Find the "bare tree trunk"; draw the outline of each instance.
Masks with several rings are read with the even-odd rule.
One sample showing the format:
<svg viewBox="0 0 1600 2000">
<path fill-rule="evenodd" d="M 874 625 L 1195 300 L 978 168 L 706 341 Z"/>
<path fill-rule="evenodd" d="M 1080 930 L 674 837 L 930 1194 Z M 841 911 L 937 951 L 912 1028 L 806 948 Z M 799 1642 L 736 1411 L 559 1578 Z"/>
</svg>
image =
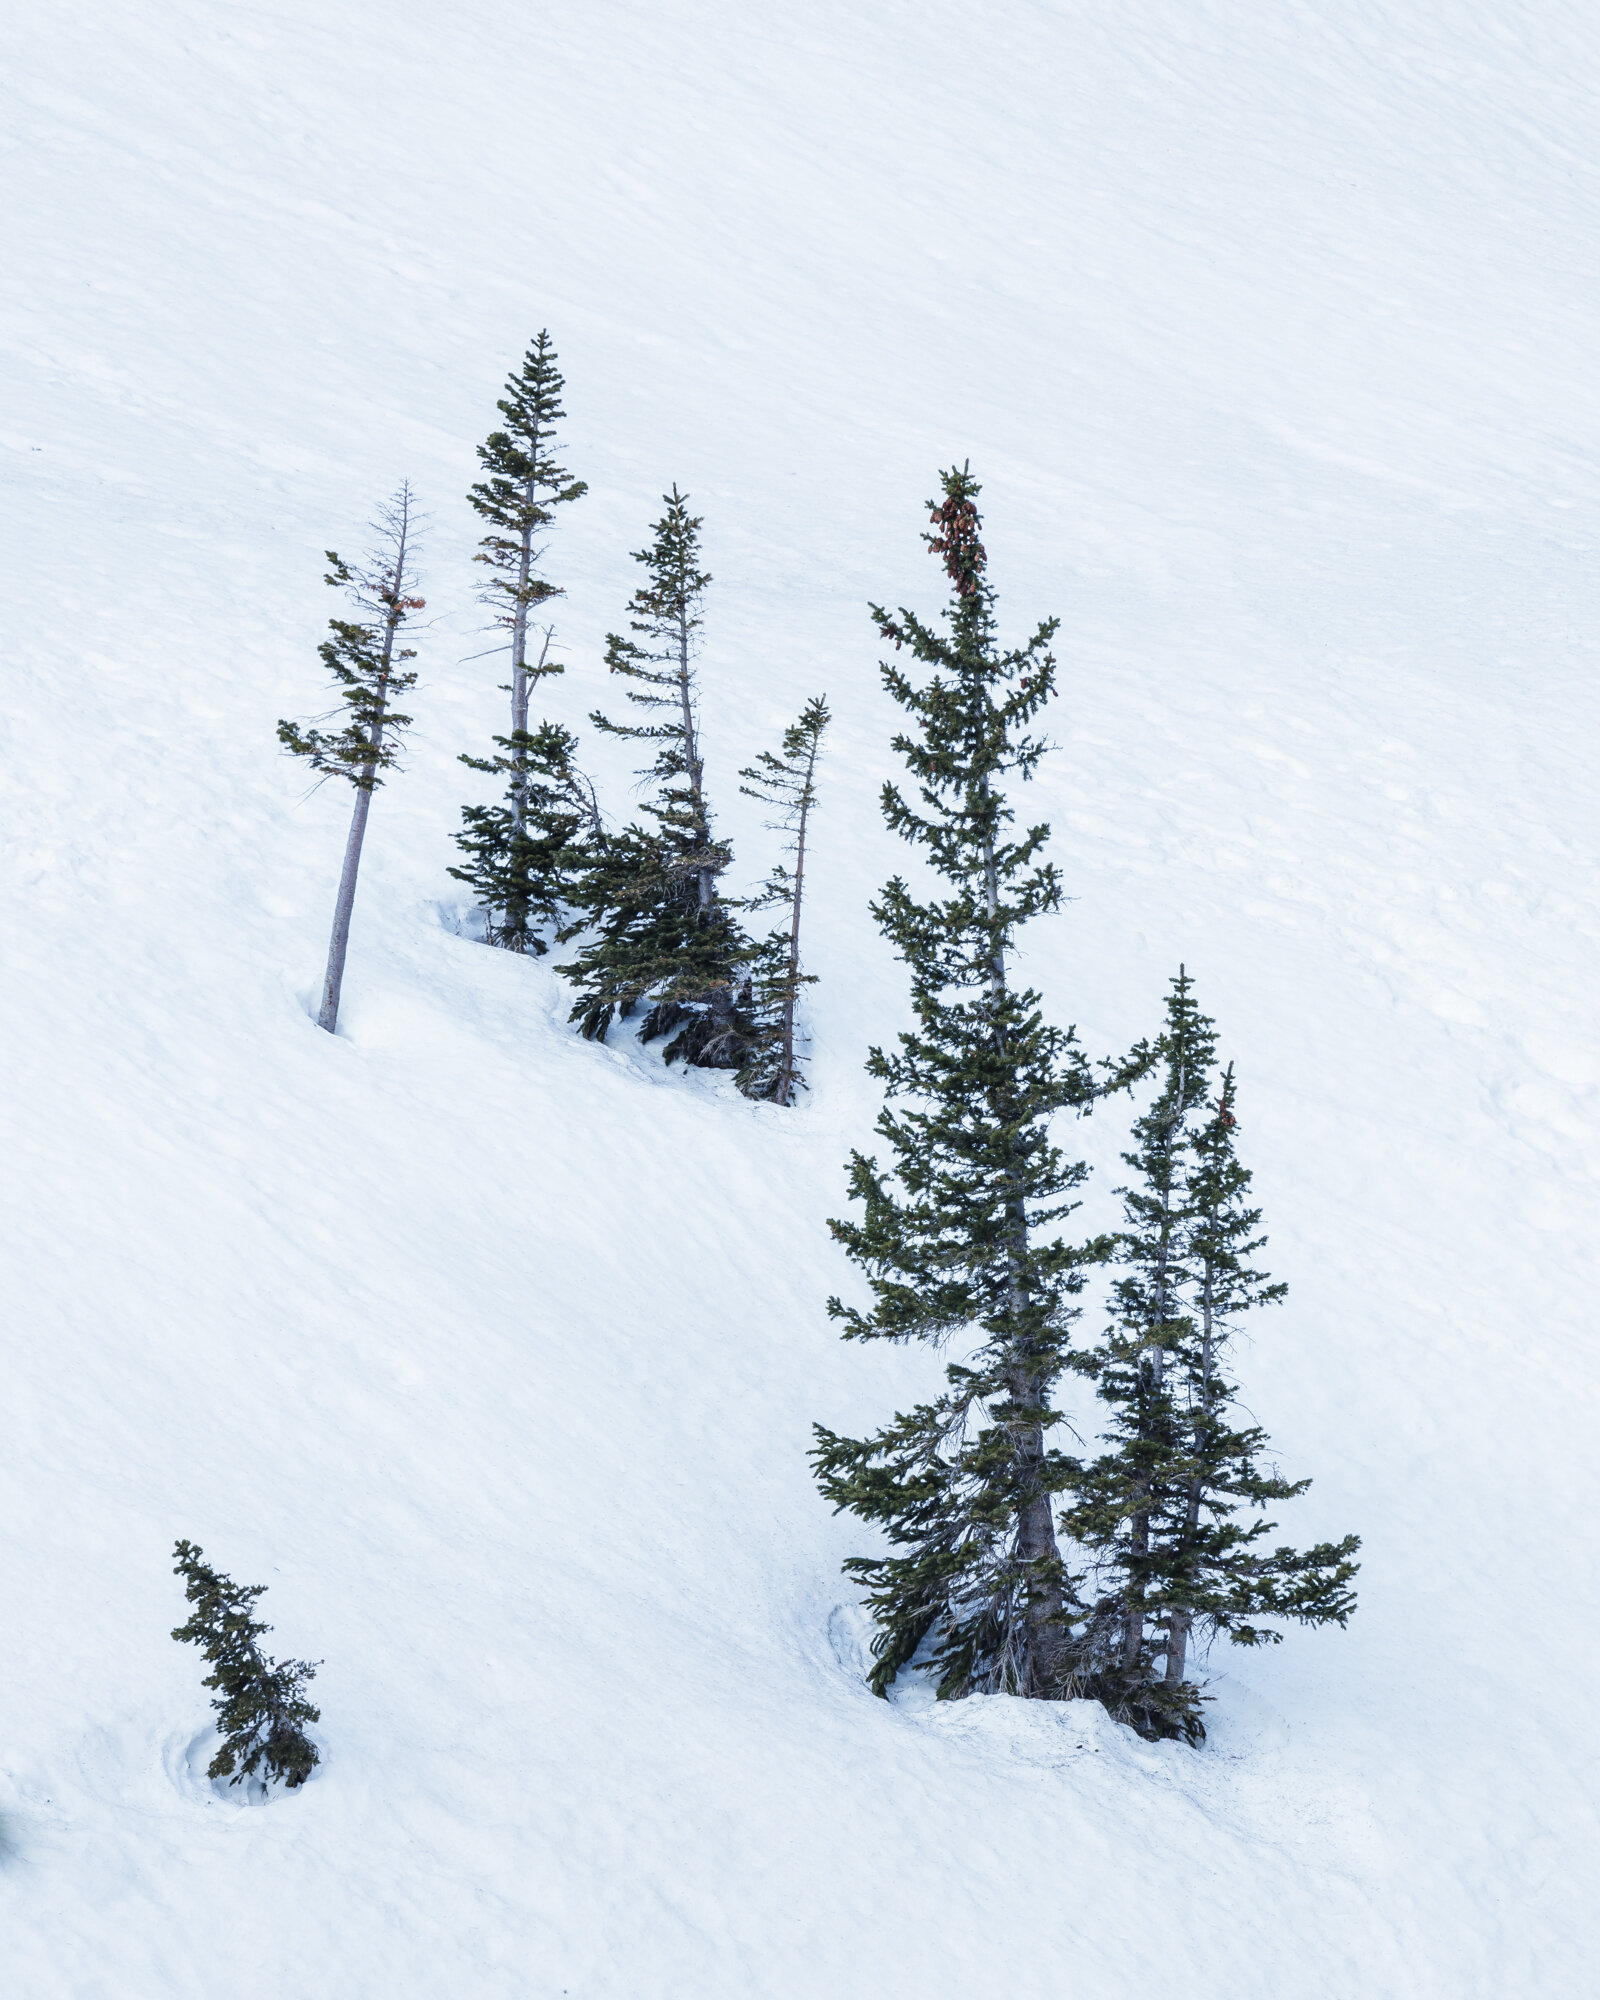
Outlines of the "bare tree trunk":
<svg viewBox="0 0 1600 2000">
<path fill-rule="evenodd" d="M 380 666 L 378 715 L 371 732 L 372 759 L 363 766 L 353 810 L 336 903 L 318 1025 L 330 1033 L 336 1032 L 351 920 L 360 861 L 385 727 L 384 711 L 396 633 L 405 614 L 410 493 L 409 485 L 402 489 L 392 591 L 386 620 Z"/>
<path fill-rule="evenodd" d="M 345 853 L 334 917 L 322 998 L 316 1024 L 331 1033 L 336 1031 L 347 948 L 360 859 L 371 799 L 371 789 L 358 787 Z M 367 765 L 363 775 L 370 777 L 376 766 Z"/>
<path fill-rule="evenodd" d="M 1164 1681 L 1169 1687 L 1182 1683 L 1185 1673 L 1187 1645 L 1192 1623 L 1192 1613 L 1185 1609 L 1172 1614 L 1168 1635 Z"/>
<path fill-rule="evenodd" d="M 784 1006 L 780 1065 L 776 1102 L 788 1106 L 793 1096 L 795 1015 L 797 1005 L 800 956 L 799 943 L 807 823 L 816 758 L 818 753 L 818 738 L 813 735 L 801 800 L 797 831 L 788 959 L 788 983 Z"/>
<path fill-rule="evenodd" d="M 679 618 L 677 681 L 679 686 L 684 753 L 696 820 L 696 843 L 703 847 L 710 843 L 703 793 L 703 776 L 692 704 L 689 665 L 689 637 L 686 605 L 680 605 Z M 696 869 L 698 907 L 704 913 L 713 900 L 713 872 L 708 866 Z"/>
<path fill-rule="evenodd" d="M 531 577 L 533 525 L 529 521 L 521 529 L 517 588 L 511 620 L 512 647 L 511 717 L 513 778 L 511 800 L 511 852 L 519 852 L 525 823 L 528 779 L 526 752 L 519 739 L 528 731 L 529 683 L 526 660 L 529 585 Z M 513 948 L 522 949 L 528 928 L 527 896 L 519 896 L 514 886 L 508 897 L 502 936 L 515 940 Z M 535 495 L 534 474 L 531 470 L 524 489 L 524 506 L 531 511 Z M 536 432 L 531 452 L 536 466 L 538 445 Z"/>
<path fill-rule="evenodd" d="M 1143 1641 L 1145 1621 L 1144 1589 L 1142 1580 L 1136 1580 L 1128 1586 L 1123 1625 L 1123 1666 L 1131 1668 L 1137 1664 Z M 1142 1562 L 1149 1550 L 1149 1514 L 1142 1511 L 1132 1516 L 1130 1527 L 1130 1557 Z"/>
</svg>

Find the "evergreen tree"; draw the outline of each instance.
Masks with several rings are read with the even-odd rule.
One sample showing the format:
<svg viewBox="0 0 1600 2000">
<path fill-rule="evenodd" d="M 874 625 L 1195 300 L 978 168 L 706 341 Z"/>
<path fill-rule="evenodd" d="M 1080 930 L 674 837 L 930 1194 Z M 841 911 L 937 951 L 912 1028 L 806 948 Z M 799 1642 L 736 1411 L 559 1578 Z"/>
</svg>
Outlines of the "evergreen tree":
<svg viewBox="0 0 1600 2000">
<path fill-rule="evenodd" d="M 235 1785 L 264 1767 L 266 1782 L 282 1778 L 290 1789 L 302 1784 L 319 1761 L 318 1751 L 304 1731 L 321 1717 L 302 1692 L 320 1663 L 272 1660 L 263 1653 L 259 1641 L 272 1628 L 252 1615 L 265 1586 L 240 1587 L 204 1563 L 202 1550 L 184 1539 L 175 1544 L 175 1573 L 184 1577 L 191 1613 L 188 1622 L 171 1633 L 174 1640 L 198 1645 L 213 1669 L 202 1684 L 217 1691 L 212 1703 L 223 1742 L 207 1769 L 210 1778 L 228 1776 Z"/>
<path fill-rule="evenodd" d="M 911 726 L 893 742 L 918 787 L 914 804 L 892 783 L 882 793 L 887 824 L 924 853 L 946 887 L 921 901 L 901 877 L 888 883 L 873 913 L 909 969 L 915 1026 L 893 1053 L 872 1049 L 867 1068 L 887 1089 L 877 1129 L 893 1156 L 892 1170 L 853 1154 L 850 1184 L 862 1218 L 829 1225 L 872 1288 L 869 1311 L 829 1302 L 847 1338 L 976 1339 L 975 1351 L 947 1367 L 945 1393 L 860 1441 L 817 1427 L 814 1460 L 825 1497 L 885 1529 L 895 1553 L 849 1559 L 846 1571 L 864 1583 L 879 1627 L 871 1684 L 880 1695 L 926 1640 L 942 1698 L 979 1690 L 1055 1696 L 1068 1670 L 1073 1588 L 1058 1546 L 1053 1505 L 1068 1476 L 1051 1395 L 1063 1370 L 1085 1264 L 1101 1253 L 1050 1233 L 1071 1211 L 1087 1166 L 1066 1159 L 1049 1134 L 1055 1113 L 1089 1105 L 1097 1088 L 1072 1032 L 1046 1024 L 1037 992 L 1014 984 L 1011 964 L 1022 925 L 1061 904 L 1058 873 L 1040 858 L 1048 827 L 1015 832 L 1003 781 L 1032 775 L 1045 746 L 1027 730 L 1054 691 L 1053 618 L 1019 649 L 1000 650 L 971 471 L 947 471 L 926 540 L 953 584 L 947 631 L 872 607 L 881 635 L 931 672 L 920 686 L 896 665 L 881 672 Z"/>
<path fill-rule="evenodd" d="M 361 567 L 350 566 L 329 550 L 327 583 L 348 593 L 360 614 L 355 620 L 330 620 L 331 637 L 319 647 L 320 658 L 338 685 L 347 710 L 343 729 L 329 733 L 280 719 L 278 738 L 291 753 L 305 758 L 319 775 L 345 777 L 356 790 L 336 905 L 318 1024 L 331 1033 L 336 1029 L 357 878 L 373 791 L 398 761 L 400 735 L 413 719 L 392 709 L 389 703 L 415 686 L 416 673 L 402 670 L 415 651 L 398 645 L 398 635 L 408 615 L 425 607 L 423 598 L 414 594 L 415 520 L 413 494 L 405 482 L 374 523 L 379 546 Z"/>
<path fill-rule="evenodd" d="M 1195 1112 L 1205 1102 L 1216 1041 L 1213 1025 L 1196 1007 L 1187 973 L 1181 968 L 1167 1000 L 1165 1027 L 1152 1052 L 1162 1067 L 1163 1083 L 1149 1109 L 1134 1124 L 1134 1148 L 1122 1158 L 1141 1178 L 1136 1186 L 1120 1189 L 1126 1225 L 1112 1252 L 1124 1273 L 1113 1285 L 1114 1320 L 1101 1347 L 1072 1364 L 1095 1379 L 1111 1413 L 1106 1432 L 1112 1449 L 1077 1477 L 1066 1530 L 1094 1552 L 1092 1575 L 1105 1589 L 1076 1639 L 1074 1689 L 1148 1735 L 1194 1735 L 1199 1713 L 1195 1691 L 1179 1682 L 1169 1687 L 1156 1679 L 1174 1554 L 1166 1529 L 1188 1461 L 1179 1364 L 1192 1328 L 1187 1313 L 1190 1273 L 1186 1181 Z"/>
<path fill-rule="evenodd" d="M 799 942 L 808 825 L 817 797 L 815 775 L 823 734 L 830 717 L 824 697 L 809 701 L 797 722 L 786 730 L 780 753 L 761 752 L 756 765 L 743 768 L 741 792 L 777 810 L 779 817 L 767 825 L 790 835 L 785 851 L 793 857 L 792 871 L 782 860 L 774 866 L 763 889 L 744 906 L 751 911 L 777 906 L 783 909 L 785 921 L 756 946 L 747 972 L 750 1037 L 737 1080 L 743 1093 L 753 1098 L 790 1106 L 806 1081 L 796 1052 L 796 1010 L 802 986 L 815 982 L 815 975 L 802 973 Z"/>
<path fill-rule="evenodd" d="M 1344 1625 L 1354 1607 L 1356 1536 L 1302 1550 L 1261 1546 L 1276 1524 L 1255 1514 L 1308 1488 L 1262 1468 L 1266 1433 L 1235 1415 L 1236 1386 L 1227 1378 L 1227 1349 L 1239 1315 L 1282 1299 L 1287 1290 L 1248 1261 L 1263 1245 L 1260 1210 L 1246 1205 L 1252 1175 L 1236 1158 L 1233 1067 L 1226 1070 L 1213 1103 L 1215 1024 L 1195 1006 L 1188 977 L 1181 970 L 1167 1003 L 1167 1028 L 1157 1047 L 1165 1062 L 1165 1083 L 1126 1156 L 1141 1184 L 1124 1192 L 1127 1223 L 1117 1253 L 1130 1273 L 1116 1287 L 1117 1319 L 1090 1366 L 1110 1411 L 1104 1454 L 1083 1473 L 1064 1526 L 1086 1553 L 1093 1573 L 1107 1589 L 1079 1638 L 1077 1691 L 1103 1699 L 1110 1710 L 1148 1736 L 1204 1737 L 1199 1691 L 1185 1677 L 1195 1630 L 1249 1646 L 1279 1639 L 1263 1618 Z"/>
<path fill-rule="evenodd" d="M 579 990 L 570 1016 L 586 1036 L 603 1040 L 614 1018 L 627 1018 L 648 1000 L 640 1038 L 670 1037 L 663 1056 L 709 1067 L 737 1067 L 744 1057 L 748 1026 L 738 1008 L 736 987 L 748 949 L 730 903 L 720 895 L 716 881 L 731 859 L 727 847 L 713 838 L 700 745 L 695 657 L 703 594 L 711 579 L 699 566 L 700 521 L 674 486 L 649 548 L 633 552 L 648 574 L 628 605 L 630 636 L 608 635 L 606 666 L 627 681 L 626 697 L 643 715 L 634 722 L 615 722 L 597 711 L 590 718 L 603 732 L 657 746 L 653 762 L 642 775 L 655 782 L 655 798 L 644 808 L 654 827 L 630 826 L 596 853 L 574 896 L 593 933 L 571 964 L 559 968 Z"/>
<path fill-rule="evenodd" d="M 591 864 L 605 840 L 594 784 L 575 762 L 579 739 L 560 724 L 546 721 L 515 739 L 495 737 L 498 754 L 491 758 L 460 757 L 470 768 L 508 778 L 506 803 L 462 808 L 463 831 L 454 838 L 466 857 L 466 866 L 451 866 L 448 873 L 469 886 L 486 915 L 486 941 L 542 955 L 549 949 L 538 928 L 543 924 L 558 927 L 568 918 L 579 877 Z M 508 938 L 495 913 L 513 912 L 518 926 Z"/>
<path fill-rule="evenodd" d="M 547 725 L 529 730 L 530 691 L 540 679 L 564 671 L 550 656 L 550 631 L 536 657 L 530 658 L 531 619 L 537 608 L 565 592 L 538 571 L 543 552 L 540 539 L 553 524 L 557 507 L 581 497 L 588 489 L 556 462 L 555 426 L 565 413 L 559 401 L 564 383 L 547 330 L 540 330 L 497 406 L 506 426 L 491 433 L 477 452 L 486 477 L 469 492 L 470 505 L 489 526 L 475 558 L 489 569 L 485 597 L 508 636 L 512 675 L 510 733 L 494 739 L 499 753 L 488 760 L 463 756 L 468 766 L 508 777 L 505 806 L 464 808 L 464 831 L 456 837 L 467 864 L 449 871 L 472 887 L 486 912 L 488 940 L 515 951 L 544 951 L 532 927 L 560 910 L 574 858 L 563 830 L 571 795 L 571 739 Z"/>
</svg>

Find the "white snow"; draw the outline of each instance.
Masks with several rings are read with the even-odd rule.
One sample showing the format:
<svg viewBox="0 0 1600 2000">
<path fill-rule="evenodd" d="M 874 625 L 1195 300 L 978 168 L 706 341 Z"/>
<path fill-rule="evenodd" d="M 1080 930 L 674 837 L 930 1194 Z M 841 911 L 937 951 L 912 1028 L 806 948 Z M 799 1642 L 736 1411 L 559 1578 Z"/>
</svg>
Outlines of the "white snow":
<svg viewBox="0 0 1600 2000">
<path fill-rule="evenodd" d="M 0 1985 L 19 2000 L 412 2000 L 1222 1995 L 1464 2000 L 1593 1992 L 1596 1411 L 1596 370 L 1600 22 L 1579 0 L 985 0 L 339 5 L 81 1 L 19 10 L 8 31 L 4 271 L 5 1356 L 0 1381 Z M 1218 1651 L 1211 1745 L 1149 1748 L 1084 1704 L 874 1702 L 840 1559 L 865 1538 L 819 1502 L 803 1457 L 812 1420 L 866 1427 L 936 1379 L 934 1359 L 840 1344 L 821 1306 L 853 1278 L 824 1228 L 876 1107 L 861 1055 L 905 1020 L 903 982 L 865 907 L 901 855 L 876 816 L 892 726 L 864 601 L 938 605 L 919 512 L 942 464 L 971 455 L 1009 629 L 1063 614 L 1056 749 L 1033 792 L 1076 900 L 1038 933 L 1028 968 L 1096 1054 L 1148 1032 L 1181 959 L 1240 1065 L 1244 1143 L 1290 1297 L 1242 1357 L 1250 1404 L 1312 1493 L 1282 1516 L 1285 1535 L 1366 1537 L 1356 1620 L 1255 1656 Z M 835 706 L 810 909 L 815 1091 L 793 1114 L 569 1033 L 558 979 L 456 935 L 449 835 L 503 701 L 480 629 L 465 491 L 502 377 L 545 324 L 568 373 L 568 462 L 593 488 L 552 543 L 569 722 L 612 697 L 598 660 L 665 485 L 693 493 L 715 577 L 703 674 L 713 795 L 752 882 L 770 845 L 733 775 L 817 691 Z M 411 767 L 375 802 L 338 1039 L 311 1024 L 347 808 L 276 755 L 274 720 L 320 706 L 321 551 L 357 552 L 371 508 L 408 475 L 434 516 Z M 202 1776 L 208 1709 L 168 1552 L 180 1534 L 266 1597 L 277 1650 L 322 1659 L 316 1780 L 261 1807 L 217 1798 Z M 612 808 L 628 806 L 627 754 L 600 759 Z M 1120 1116 L 1081 1131 L 1114 1170 Z"/>
</svg>

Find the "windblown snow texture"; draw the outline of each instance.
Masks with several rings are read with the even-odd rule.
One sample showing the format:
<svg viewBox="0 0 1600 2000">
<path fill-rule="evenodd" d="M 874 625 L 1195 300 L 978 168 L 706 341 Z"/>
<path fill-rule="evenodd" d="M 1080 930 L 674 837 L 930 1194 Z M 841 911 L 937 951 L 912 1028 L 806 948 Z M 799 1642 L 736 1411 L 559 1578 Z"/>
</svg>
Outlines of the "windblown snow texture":
<svg viewBox="0 0 1600 2000">
<path fill-rule="evenodd" d="M 80 5 L 20 9 L 8 35 L 4 445 L 5 1345 L 0 1384 L 0 1980 L 26 2000 L 381 2000 L 909 1995 L 1580 1996 L 1593 1979 L 1596 1392 L 1596 271 L 1600 24 L 1579 0 L 821 1 L 786 13 L 719 0 Z M 1249 1408 L 1311 1488 L 1285 1536 L 1364 1535 L 1360 1608 L 1350 1628 L 1214 1659 L 1209 1747 L 1146 1747 L 1086 1706 L 871 1699 L 840 1564 L 862 1532 L 819 1504 L 803 1455 L 814 1419 L 853 1435 L 937 1380 L 937 1357 L 843 1347 L 822 1310 L 851 1274 L 825 1233 L 875 1109 L 861 1054 L 905 1022 L 904 985 L 866 910 L 901 856 L 876 811 L 892 727 L 865 600 L 936 609 L 942 580 L 917 539 L 939 466 L 971 456 L 1007 637 L 1063 614 L 1055 748 L 1031 794 L 1075 901 L 1038 932 L 1025 972 L 1097 1053 L 1151 1030 L 1181 960 L 1239 1065 L 1241 1136 L 1289 1298 L 1237 1357 Z M 812 1091 L 791 1111 L 570 1032 L 554 972 L 462 936 L 450 838 L 504 701 L 472 592 L 474 448 L 530 335 L 550 327 L 568 380 L 564 459 L 591 489 L 560 526 L 556 718 L 583 732 L 637 548 L 674 479 L 705 518 L 707 778 L 749 886 L 771 842 L 734 776 L 819 691 L 836 715 L 807 879 Z M 274 723 L 316 703 L 324 548 L 348 548 L 402 476 L 432 512 L 408 766 L 374 801 L 337 1038 L 312 1024 L 348 804 L 276 754 Z M 316 1777 L 263 1807 L 220 1797 L 169 1549 L 180 1535 L 269 1590 L 276 1649 L 322 1660 Z M 1111 1220 L 1123 1121 L 1095 1115 L 1092 1222 Z M 630 810 L 627 750 L 596 757 L 613 811 Z"/>
</svg>

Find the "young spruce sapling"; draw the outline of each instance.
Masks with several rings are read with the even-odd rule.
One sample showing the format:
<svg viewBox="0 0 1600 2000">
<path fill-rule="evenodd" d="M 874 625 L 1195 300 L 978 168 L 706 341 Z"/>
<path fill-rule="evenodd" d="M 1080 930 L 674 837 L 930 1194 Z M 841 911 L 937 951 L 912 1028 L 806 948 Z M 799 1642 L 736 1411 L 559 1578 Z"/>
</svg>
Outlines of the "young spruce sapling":
<svg viewBox="0 0 1600 2000">
<path fill-rule="evenodd" d="M 184 1539 L 175 1544 L 175 1573 L 185 1578 L 186 1598 L 192 1608 L 188 1622 L 171 1633 L 175 1641 L 197 1644 L 213 1669 L 202 1684 L 216 1690 L 212 1703 L 223 1740 L 207 1771 L 210 1778 L 228 1777 L 233 1786 L 261 1771 L 267 1783 L 281 1778 L 290 1790 L 304 1784 L 320 1757 L 305 1730 L 320 1719 L 320 1711 L 305 1698 L 304 1690 L 320 1663 L 272 1660 L 261 1650 L 260 1639 L 272 1628 L 252 1615 L 265 1586 L 241 1587 L 206 1564 L 201 1549 Z"/>
</svg>

